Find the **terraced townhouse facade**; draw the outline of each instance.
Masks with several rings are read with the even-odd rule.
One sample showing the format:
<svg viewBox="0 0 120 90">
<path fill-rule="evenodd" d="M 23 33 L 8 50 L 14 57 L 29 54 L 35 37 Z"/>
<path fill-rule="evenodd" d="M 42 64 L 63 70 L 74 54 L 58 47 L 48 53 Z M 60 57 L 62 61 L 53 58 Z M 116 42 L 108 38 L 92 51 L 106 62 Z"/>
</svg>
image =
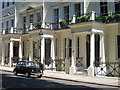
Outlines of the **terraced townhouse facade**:
<svg viewBox="0 0 120 90">
<path fill-rule="evenodd" d="M 115 76 L 119 77 L 120 61 L 120 1 L 114 2 L 116 1 L 109 2 L 109 0 L 104 0 L 97 2 L 92 2 L 87 0 L 83 0 L 83 2 L 24 2 L 26 1 L 20 2 L 9 1 L 7 2 L 0 2 L 1 6 L 0 30 L 1 34 L 0 35 L 0 48 L 1 46 L 0 59 L 1 65 L 13 67 L 19 60 L 25 60 L 41 62 L 44 64 L 46 70 L 64 71 L 65 73 L 72 74 L 83 74 L 95 76 Z"/>
</svg>

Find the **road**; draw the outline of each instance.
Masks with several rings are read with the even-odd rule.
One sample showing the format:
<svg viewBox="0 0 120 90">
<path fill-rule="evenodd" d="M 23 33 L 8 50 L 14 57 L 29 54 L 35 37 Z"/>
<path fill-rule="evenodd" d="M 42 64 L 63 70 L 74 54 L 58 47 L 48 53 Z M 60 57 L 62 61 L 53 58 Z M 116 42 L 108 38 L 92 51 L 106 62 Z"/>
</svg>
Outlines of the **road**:
<svg viewBox="0 0 120 90">
<path fill-rule="evenodd" d="M 18 76 L 14 76 L 13 73 L 9 72 L 2 71 L 2 73 L 0 70 L 0 76 L 2 79 L 1 78 L 2 82 L 2 86 L 3 90 L 5 88 L 89 88 L 89 90 L 91 89 L 92 90 L 100 90 L 104 88 L 108 88 L 112 90 L 117 90 L 117 88 L 115 87 L 105 86 L 101 85 L 89 84 L 85 83 L 75 82 L 70 81 L 62 80 L 55 79 L 42 77 L 43 78 L 38 78 L 34 76 L 30 77 L 32 78 L 27 78 L 23 75 L 22 74 L 18 74 Z"/>
</svg>

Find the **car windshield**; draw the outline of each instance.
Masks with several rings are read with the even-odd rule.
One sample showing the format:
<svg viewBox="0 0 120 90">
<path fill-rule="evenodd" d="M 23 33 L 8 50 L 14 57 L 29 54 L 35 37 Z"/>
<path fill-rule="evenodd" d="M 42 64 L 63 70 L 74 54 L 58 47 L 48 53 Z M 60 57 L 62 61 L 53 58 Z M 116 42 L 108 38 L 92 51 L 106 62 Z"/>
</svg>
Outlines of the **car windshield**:
<svg viewBox="0 0 120 90">
<path fill-rule="evenodd" d="M 27 62 L 27 66 L 32 66 L 39 67 L 39 65 L 37 63 L 33 62 Z"/>
</svg>

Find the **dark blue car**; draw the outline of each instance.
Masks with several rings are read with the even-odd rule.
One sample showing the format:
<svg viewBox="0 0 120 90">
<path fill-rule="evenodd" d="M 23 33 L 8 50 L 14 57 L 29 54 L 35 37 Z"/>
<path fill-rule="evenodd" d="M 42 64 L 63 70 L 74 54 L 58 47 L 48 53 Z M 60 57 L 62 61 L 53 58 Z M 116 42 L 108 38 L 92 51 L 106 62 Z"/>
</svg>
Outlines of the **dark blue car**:
<svg viewBox="0 0 120 90">
<path fill-rule="evenodd" d="M 16 65 L 13 71 L 14 75 L 17 75 L 18 73 L 23 74 L 25 74 L 26 77 L 30 77 L 30 75 L 34 75 L 38 77 L 39 78 L 41 78 L 43 74 L 43 65 L 32 61 L 19 61 Z"/>
</svg>

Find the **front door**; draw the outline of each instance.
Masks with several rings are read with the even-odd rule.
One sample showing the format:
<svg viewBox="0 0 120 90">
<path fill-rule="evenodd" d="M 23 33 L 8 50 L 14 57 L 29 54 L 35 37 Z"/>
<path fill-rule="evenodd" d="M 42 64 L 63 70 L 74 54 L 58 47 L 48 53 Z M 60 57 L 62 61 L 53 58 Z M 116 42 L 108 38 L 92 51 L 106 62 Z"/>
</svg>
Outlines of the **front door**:
<svg viewBox="0 0 120 90">
<path fill-rule="evenodd" d="M 19 55 L 19 42 L 17 40 L 15 43 L 14 41 L 13 52 L 13 63 L 18 61 Z"/>
<path fill-rule="evenodd" d="M 45 64 L 49 66 L 49 65 L 51 62 L 51 39 L 45 39 Z"/>
<path fill-rule="evenodd" d="M 87 69 L 90 65 L 90 37 L 89 33 L 86 37 L 86 63 Z"/>
</svg>

